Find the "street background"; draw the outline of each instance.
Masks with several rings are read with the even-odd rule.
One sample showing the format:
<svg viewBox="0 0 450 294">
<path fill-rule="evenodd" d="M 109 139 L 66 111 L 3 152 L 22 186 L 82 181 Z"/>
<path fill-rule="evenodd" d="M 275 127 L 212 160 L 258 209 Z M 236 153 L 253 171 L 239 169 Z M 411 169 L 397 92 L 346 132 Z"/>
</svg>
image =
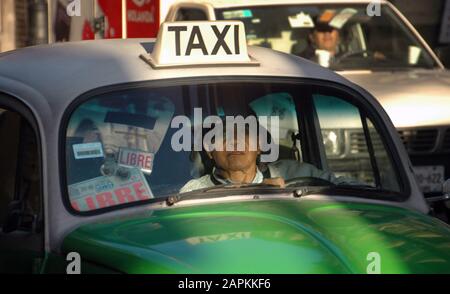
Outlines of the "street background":
<svg viewBox="0 0 450 294">
<path fill-rule="evenodd" d="M 165 18 L 168 9 L 175 0 L 78 0 L 81 5 L 80 16 L 67 16 L 66 7 L 72 0 L 0 0 L 0 52 L 3 52 L 27 46 L 57 42 L 109 38 L 122 38 L 122 6 L 126 4 L 127 30 L 126 38 L 143 37 L 156 37 L 160 22 Z M 412 23 L 435 51 L 440 51 L 439 55 L 446 65 L 450 63 L 446 61 L 450 58 L 450 0 L 445 0 L 390 0 Z"/>
</svg>

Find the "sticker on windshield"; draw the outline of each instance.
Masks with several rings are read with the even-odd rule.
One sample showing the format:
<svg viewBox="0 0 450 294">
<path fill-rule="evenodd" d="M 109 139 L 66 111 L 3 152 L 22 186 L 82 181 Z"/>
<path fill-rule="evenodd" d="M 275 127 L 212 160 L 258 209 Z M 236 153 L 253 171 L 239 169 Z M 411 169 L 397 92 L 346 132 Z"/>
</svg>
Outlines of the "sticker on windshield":
<svg viewBox="0 0 450 294">
<path fill-rule="evenodd" d="M 137 107 L 134 102 L 128 103 L 126 111 L 116 108 L 114 103 L 106 104 L 108 103 L 100 104 L 97 99 L 85 104 L 77 110 L 72 119 L 67 132 L 67 137 L 85 137 L 85 135 L 76 133 L 83 126 L 83 122 L 87 120 L 92 121 L 96 132 L 101 139 L 101 143 L 95 143 L 104 148 L 88 145 L 84 145 L 73 147 L 74 153 L 76 159 L 95 157 L 101 157 L 105 154 L 111 153 L 118 154 L 120 146 L 126 146 L 131 149 L 140 150 L 156 154 L 158 151 L 170 125 L 175 109 L 174 105 L 168 98 L 162 97 L 153 97 L 143 106 Z M 84 149 L 91 150 L 92 154 L 88 152 L 77 153 L 78 150 L 83 151 Z M 92 125 L 89 130 L 94 129 Z"/>
<path fill-rule="evenodd" d="M 302 12 L 294 16 L 289 16 L 288 18 L 291 28 L 312 28 L 314 27 L 314 23 L 310 15 Z"/>
<path fill-rule="evenodd" d="M 244 9 L 246 10 L 239 10 L 227 11 L 223 12 L 223 18 L 226 19 L 235 19 L 246 18 L 250 18 L 254 15 L 252 15 L 252 11 L 248 9 Z"/>
<path fill-rule="evenodd" d="M 78 211 L 89 211 L 117 205 L 150 199 L 154 197 L 142 172 L 137 168 L 128 169 L 129 173 L 122 177 L 116 176 L 102 176 L 75 184 L 69 185 L 68 189 L 71 203 L 73 208 Z"/>
<path fill-rule="evenodd" d="M 93 158 L 104 157 L 102 145 L 100 142 L 96 142 L 92 143 L 88 143 L 78 144 L 73 145 L 73 147 L 74 155 L 75 159 L 82 159 Z"/>
<path fill-rule="evenodd" d="M 329 25 L 335 28 L 340 29 L 344 26 L 351 17 L 357 13 L 357 10 L 352 8 L 345 8 L 347 9 L 343 9 L 340 13 L 333 17 L 334 18 L 330 21 Z"/>
<path fill-rule="evenodd" d="M 118 164 L 126 166 L 136 167 L 140 168 L 143 173 L 151 174 L 153 165 L 154 155 L 153 153 L 149 153 L 131 149 L 120 148 L 118 158 Z"/>
</svg>

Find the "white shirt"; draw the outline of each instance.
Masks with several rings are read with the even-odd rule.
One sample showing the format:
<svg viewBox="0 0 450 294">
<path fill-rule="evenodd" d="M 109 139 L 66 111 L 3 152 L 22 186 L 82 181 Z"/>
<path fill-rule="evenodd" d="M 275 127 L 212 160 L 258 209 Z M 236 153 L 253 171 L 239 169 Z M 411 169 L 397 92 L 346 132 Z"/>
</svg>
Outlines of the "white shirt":
<svg viewBox="0 0 450 294">
<path fill-rule="evenodd" d="M 201 189 L 215 186 L 215 184 L 211 179 L 211 175 L 218 182 L 222 184 L 228 184 L 233 182 L 231 180 L 225 179 L 217 175 L 217 171 L 214 167 L 212 174 L 212 175 L 208 174 L 201 177 L 200 178 L 191 180 L 187 183 L 180 189 L 180 193 L 183 193 L 199 189 Z M 260 170 L 259 171 L 258 167 L 254 178 L 252 182 L 250 183 L 253 183 L 258 184 L 263 182 L 264 178 L 264 177 Z"/>
<path fill-rule="evenodd" d="M 300 162 L 293 160 L 279 160 L 279 161 L 267 164 L 270 173 L 270 177 L 273 178 L 280 177 L 286 180 L 292 179 L 298 177 L 312 177 L 324 179 L 336 184 L 344 183 L 351 184 L 360 184 L 359 182 L 353 179 L 349 179 L 342 177 L 337 178 L 332 172 L 321 170 L 310 164 Z M 211 187 L 215 186 L 215 183 L 211 180 L 211 176 L 215 176 L 213 178 L 223 184 L 232 183 L 228 180 L 222 179 L 217 174 L 215 169 L 213 169 L 213 175 L 208 174 L 199 178 L 191 180 L 184 185 L 180 190 L 180 193 L 183 193 L 199 189 Z M 264 177 L 259 169 L 258 170 L 252 183 L 263 183 Z"/>
</svg>

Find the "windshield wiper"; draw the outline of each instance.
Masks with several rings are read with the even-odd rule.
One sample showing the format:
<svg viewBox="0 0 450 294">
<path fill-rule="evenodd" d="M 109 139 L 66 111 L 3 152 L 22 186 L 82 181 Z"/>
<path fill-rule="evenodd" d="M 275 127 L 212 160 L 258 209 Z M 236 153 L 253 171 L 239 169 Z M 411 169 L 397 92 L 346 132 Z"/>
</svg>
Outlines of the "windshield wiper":
<svg viewBox="0 0 450 294">
<path fill-rule="evenodd" d="M 224 184 L 192 191 L 184 193 L 180 193 L 166 198 L 166 202 L 168 206 L 174 205 L 175 203 L 186 200 L 191 200 L 207 198 L 218 198 L 246 194 L 250 195 L 260 193 L 267 194 L 267 192 L 278 193 L 292 193 L 292 197 L 297 198 L 311 194 L 317 193 L 336 186 L 333 183 L 323 179 L 308 177 L 299 177 L 287 181 L 285 187 L 276 186 L 263 183 L 255 184 L 256 183 L 242 184 Z M 255 196 L 257 200 L 260 198 Z"/>
<path fill-rule="evenodd" d="M 335 185 L 335 188 L 352 189 L 368 190 L 373 191 L 383 191 L 383 189 L 369 185 L 363 184 L 355 184 L 341 183 L 343 184 L 339 184 Z"/>
<path fill-rule="evenodd" d="M 392 200 L 394 199 L 400 201 L 403 199 L 401 193 L 390 190 L 380 187 L 376 187 L 368 185 L 362 184 L 351 184 L 343 183 L 330 188 L 330 193 L 334 193 L 359 197 L 370 198 L 381 200 Z"/>
<path fill-rule="evenodd" d="M 297 178 L 293 178 L 286 181 L 286 187 L 295 187 L 312 186 L 316 186 L 327 187 L 334 186 L 336 185 L 332 182 L 328 180 L 316 177 L 295 177 Z"/>
<path fill-rule="evenodd" d="M 343 189 L 352 190 L 378 191 L 383 192 L 384 190 L 373 186 L 361 184 L 351 184 L 347 183 L 335 184 L 325 179 L 309 177 L 299 177 L 287 181 L 284 188 L 263 183 L 235 184 L 231 183 L 218 185 L 184 193 L 180 193 L 172 196 L 168 196 L 165 201 L 168 206 L 171 206 L 178 202 L 188 200 L 220 198 L 245 194 L 251 194 L 266 193 L 269 191 L 279 193 L 292 193 L 293 197 L 297 198 L 320 192 Z"/>
<path fill-rule="evenodd" d="M 216 185 L 216 186 L 205 188 L 184 193 L 180 193 L 166 198 L 166 202 L 168 206 L 170 206 L 178 202 L 186 200 L 190 200 L 208 198 L 218 198 L 238 195 L 242 193 L 253 194 L 261 192 L 265 192 L 268 190 L 280 192 L 280 191 L 284 191 L 287 189 L 281 187 L 262 183 L 257 184 L 253 183 L 245 184 L 236 184 L 230 183 L 228 184 Z"/>
</svg>

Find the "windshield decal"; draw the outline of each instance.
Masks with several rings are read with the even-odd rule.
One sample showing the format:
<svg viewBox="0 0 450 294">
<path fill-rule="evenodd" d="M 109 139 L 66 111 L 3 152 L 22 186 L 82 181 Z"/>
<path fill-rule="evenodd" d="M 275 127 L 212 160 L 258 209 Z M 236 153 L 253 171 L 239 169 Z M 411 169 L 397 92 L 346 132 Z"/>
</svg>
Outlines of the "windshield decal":
<svg viewBox="0 0 450 294">
<path fill-rule="evenodd" d="M 314 23 L 310 15 L 302 12 L 300 12 L 300 13 L 294 16 L 289 16 L 288 18 L 291 28 L 312 28 L 314 27 Z"/>
<path fill-rule="evenodd" d="M 140 168 L 142 172 L 147 174 L 151 174 L 153 166 L 154 154 L 131 149 L 124 148 L 120 148 L 118 157 L 118 161 L 119 165 L 135 167 Z"/>
<path fill-rule="evenodd" d="M 82 159 L 95 158 L 104 157 L 102 145 L 100 142 L 96 142 L 92 143 L 88 143 L 78 144 L 73 145 L 73 147 L 74 155 L 75 159 Z"/>
<path fill-rule="evenodd" d="M 88 211 L 102 208 L 154 198 L 151 190 L 146 181 L 144 176 L 140 170 L 136 168 L 128 169 L 129 173 L 124 176 L 102 176 L 68 186 L 72 207 L 79 211 Z"/>
</svg>

